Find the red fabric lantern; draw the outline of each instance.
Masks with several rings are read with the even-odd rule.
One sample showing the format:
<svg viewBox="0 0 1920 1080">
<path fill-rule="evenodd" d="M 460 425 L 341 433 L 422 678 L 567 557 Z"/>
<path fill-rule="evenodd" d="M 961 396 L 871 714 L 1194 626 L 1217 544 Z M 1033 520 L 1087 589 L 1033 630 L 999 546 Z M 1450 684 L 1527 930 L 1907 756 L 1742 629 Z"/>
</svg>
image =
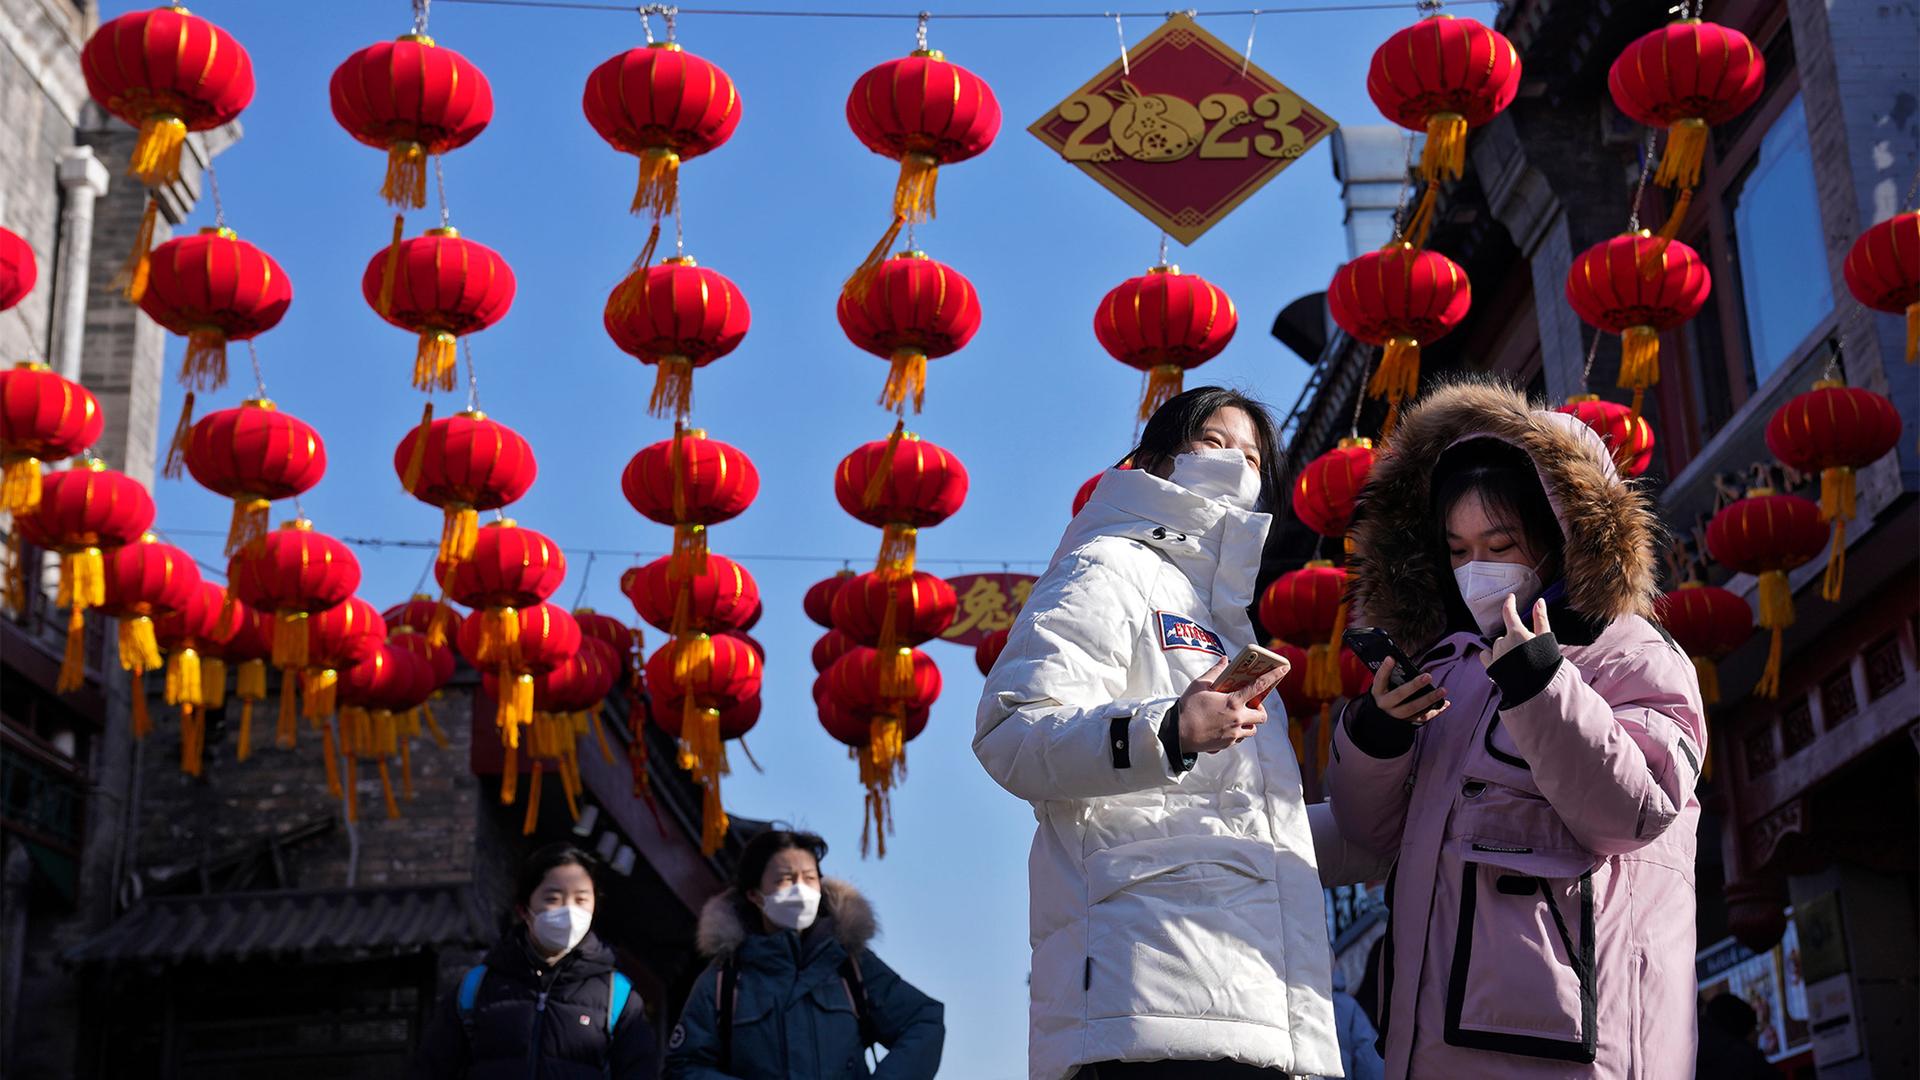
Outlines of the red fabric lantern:
<svg viewBox="0 0 1920 1080">
<path fill-rule="evenodd" d="M 698 667 L 708 663 L 712 650 L 711 636 L 741 629 L 759 603 L 759 590 L 751 574 L 733 560 L 710 554 L 706 569 L 682 578 L 676 574 L 671 557 L 658 559 L 642 567 L 625 582 L 628 597 L 643 620 L 671 635 L 681 647 L 676 654 L 684 665 Z"/>
<path fill-rule="evenodd" d="M 1182 390 L 1185 371 L 1197 367 L 1218 355 L 1228 345 L 1237 329 L 1237 309 L 1224 291 L 1195 274 L 1182 275 L 1178 267 L 1163 264 L 1120 284 L 1106 294 L 1095 314 L 1094 331 L 1102 346 L 1118 361 L 1150 374 L 1138 416 L 1143 420 Z"/>
<path fill-rule="evenodd" d="M 582 636 L 578 625 L 565 610 L 552 603 L 538 602 L 507 610 L 513 617 L 514 638 L 504 642 L 500 641 L 496 609 L 475 611 L 463 621 L 458 637 L 459 653 L 481 671 L 493 670 L 498 682 L 496 725 L 509 752 L 508 773 L 514 773 L 513 755 L 522 741 L 522 728 L 532 722 L 534 678 L 567 663 L 579 650 Z M 514 802 L 511 788 L 503 790 L 502 801 Z"/>
<path fill-rule="evenodd" d="M 435 573 L 445 595 L 466 606 L 476 609 L 476 626 L 484 631 L 476 652 L 483 664 L 510 659 L 521 629 L 516 610 L 535 606 L 550 597 L 564 578 L 567 561 L 557 545 L 543 534 L 519 526 L 513 519 L 504 519 L 479 529 L 471 558 L 458 563 L 436 562 Z M 430 630 L 430 640 L 439 641 L 439 635 Z"/>
<path fill-rule="evenodd" d="M 432 421 L 409 432 L 395 449 L 394 464 L 404 487 L 420 501 L 443 509 L 443 530 L 437 558 L 443 562 L 460 562 L 472 556 L 478 530 L 477 511 L 498 509 L 518 500 L 529 490 L 537 475 L 537 463 L 528 441 L 512 429 L 475 409 Z"/>
<path fill-rule="evenodd" d="M 390 42 L 378 42 L 354 53 L 333 72 L 330 84 L 331 107 L 336 120 L 356 141 L 387 152 L 388 162 L 380 194 L 395 208 L 426 206 L 427 156 L 442 154 L 470 143 L 491 121 L 494 107 L 490 84 L 481 71 L 457 51 L 438 46 L 432 37 L 414 32 Z"/>
<path fill-rule="evenodd" d="M 856 646 L 856 642 L 840 630 L 830 630 L 819 639 L 811 650 L 811 659 L 817 673 L 824 673 L 836 661 Z"/>
<path fill-rule="evenodd" d="M 1843 265 L 1843 271 L 1849 290 L 1860 303 L 1875 310 L 1896 314 L 1905 313 L 1907 333 L 1905 358 L 1909 364 L 1920 358 L 1920 211 L 1906 211 L 1867 229 L 1853 244 Z"/>
<path fill-rule="evenodd" d="M 1565 405 L 1557 407 L 1555 411 L 1575 416 L 1600 436 L 1610 450 L 1621 473 L 1628 477 L 1638 477 L 1645 473 L 1650 465 L 1655 439 L 1649 422 L 1628 406 L 1601 399 L 1598 395 L 1583 394 L 1570 397 Z"/>
<path fill-rule="evenodd" d="M 1664 594 L 1657 603 L 1657 617 L 1692 660 L 1698 673 L 1703 703 L 1717 704 L 1721 697 L 1716 662 L 1750 639 L 1754 628 L 1754 614 L 1744 599 L 1729 590 L 1691 580 Z"/>
<path fill-rule="evenodd" d="M 292 498 L 312 489 L 324 475 L 327 460 L 323 442 L 311 425 L 278 410 L 270 399 L 245 400 L 239 407 L 211 412 L 193 425 L 180 452 L 187 469 L 201 486 L 233 500 L 233 512 L 225 550 L 229 556 L 246 546 L 258 543 L 268 532 L 271 501 Z"/>
<path fill-rule="evenodd" d="M 833 576 L 818 582 L 809 587 L 803 598 L 803 608 L 807 617 L 817 624 L 829 630 L 834 630 L 832 606 L 839 590 L 854 576 L 854 572 L 849 569 L 838 572 Z"/>
<path fill-rule="evenodd" d="M 683 160 L 711 151 L 726 142 L 739 122 L 742 106 L 733 81 L 720 67 L 668 41 L 624 51 L 597 66 L 587 79 L 583 99 L 584 114 L 597 133 L 615 149 L 639 157 L 639 180 L 630 209 L 636 213 L 650 209 L 655 219 L 677 207 L 677 175 Z"/>
<path fill-rule="evenodd" d="M 232 634 L 223 647 L 223 658 L 227 664 L 235 666 L 234 693 L 242 702 L 240 722 L 235 744 L 237 760 L 244 762 L 250 754 L 252 717 L 255 705 L 267 698 L 267 663 L 271 655 L 276 623 L 274 614 L 253 610 L 237 600 L 229 589 L 218 627 L 223 633 L 231 628 Z M 211 682 L 203 677 L 203 695 Z M 210 699 L 207 703 L 212 708 L 216 703 Z"/>
<path fill-rule="evenodd" d="M 309 625 L 309 664 L 305 685 L 305 715 L 316 722 L 336 713 L 339 673 L 365 661 L 386 646 L 387 628 L 378 612 L 368 603 L 356 596 L 311 617 Z M 284 731 L 281 740 L 283 746 L 292 746 L 292 731 Z"/>
<path fill-rule="evenodd" d="M 37 280 L 37 262 L 31 245 L 20 235 L 0 227 L 0 312 L 13 308 L 32 292 Z"/>
<path fill-rule="evenodd" d="M 1730 120 L 1757 102 L 1765 86 L 1765 61 L 1746 36 L 1735 29 L 1688 18 L 1647 34 L 1630 44 L 1613 63 L 1609 72 L 1608 86 L 1617 108 L 1640 124 L 1669 130 L 1655 182 L 1664 186 L 1691 189 L 1698 185 L 1708 139 L 1708 127 Z M 1684 207 L 1676 207 L 1673 218 L 1683 217 Z"/>
<path fill-rule="evenodd" d="M 887 837 L 894 831 L 889 795 L 897 780 L 893 770 L 878 763 L 876 749 L 880 744 L 873 738 L 874 716 L 835 701 L 826 694 L 823 678 L 816 683 L 816 695 L 821 723 L 832 737 L 848 746 L 858 764 L 861 783 L 866 788 L 861 849 L 864 857 L 877 833 L 879 856 L 885 858 Z M 915 708 L 906 710 L 901 723 L 901 743 L 910 742 L 924 731 L 930 719 L 930 708 Z"/>
<path fill-rule="evenodd" d="M 89 448 L 103 432 L 104 416 L 94 395 L 79 384 L 64 378 L 39 363 L 24 362 L 0 371 L 0 468 L 4 468 L 4 480 L 0 482 L 0 510 L 14 514 L 30 513 L 38 506 L 42 491 L 42 463 L 63 460 Z"/>
<path fill-rule="evenodd" d="M 680 255 L 633 271 L 611 293 L 602 322 L 616 346 L 643 362 L 657 367 L 656 380 L 649 401 L 649 415 L 685 421 L 691 412 L 692 372 L 728 354 L 738 346 L 750 327 L 751 315 L 745 296 L 731 280 L 714 270 L 699 267 L 691 256 Z"/>
<path fill-rule="evenodd" d="M 738 740 L 751 731 L 757 724 L 763 713 L 763 698 L 756 696 L 739 702 L 729 708 L 716 710 L 719 739 L 725 741 Z M 656 715 L 656 726 L 671 737 L 680 738 L 683 729 L 682 720 L 685 704 L 679 697 L 665 699 Z"/>
<path fill-rule="evenodd" d="M 847 100 L 847 120 L 856 137 L 872 152 L 901 162 L 892 207 L 893 226 L 876 250 L 885 253 L 902 224 L 936 217 L 936 189 L 939 166 L 967 160 L 985 151 L 997 136 L 1001 122 L 1001 107 L 987 83 L 968 70 L 950 62 L 937 50 L 919 49 L 907 57 L 887 61 L 865 72 L 855 83 Z"/>
<path fill-rule="evenodd" d="M 312 663 L 310 617 L 347 601 L 358 587 L 362 576 L 356 558 L 343 542 L 314 530 L 311 520 L 295 519 L 270 532 L 257 543 L 240 549 L 229 559 L 229 588 L 235 599 L 260 612 L 274 614 L 275 624 L 271 655 L 274 666 L 287 673 L 304 669 Z M 291 678 L 282 693 L 283 724 L 291 708 Z"/>
<path fill-rule="evenodd" d="M 942 682 L 937 666 L 923 651 L 910 651 L 911 678 L 898 686 L 887 672 L 894 664 L 871 648 L 857 647 L 837 661 L 823 676 L 826 697 L 854 717 L 868 718 L 868 739 L 858 752 L 862 782 L 867 790 L 867 824 L 863 824 L 862 851 L 866 850 L 870 829 L 879 836 L 879 855 L 884 858 L 886 838 L 891 833 L 890 790 L 905 778 L 909 717 L 930 708 L 940 693 Z"/>
<path fill-rule="evenodd" d="M 161 668 L 163 661 L 155 634 L 153 618 L 187 608 L 197 596 L 201 582 L 197 568 L 188 553 L 157 540 L 151 533 L 145 533 L 135 542 L 121 546 L 105 557 L 104 602 L 99 609 L 118 620 L 120 666 L 133 674 L 132 729 L 135 738 L 143 738 L 152 730 L 142 680 L 143 673 Z"/>
<path fill-rule="evenodd" d="M 418 734 L 417 718 L 405 721 L 399 714 L 413 714 L 431 693 L 431 674 L 424 659 L 402 645 L 383 644 L 372 656 L 341 673 L 338 695 L 342 707 L 339 718 L 340 738 L 347 757 L 347 820 L 357 820 L 357 784 L 354 774 L 358 763 L 371 760 L 379 774 L 388 820 L 400 817 L 389 770 L 389 759 L 397 753 L 401 756 L 406 797 L 412 798 L 410 751 L 406 735 Z"/>
<path fill-rule="evenodd" d="M 906 574 L 865 573 L 850 579 L 836 594 L 833 610 L 835 627 L 859 645 L 873 647 L 889 662 L 882 664 L 883 695 L 893 696 L 903 693 L 913 677 L 912 648 L 938 637 L 952 624 L 959 604 L 956 592 L 944 579 L 922 572 Z"/>
<path fill-rule="evenodd" d="M 990 632 L 976 645 L 975 655 L 976 665 L 983 676 L 990 675 L 993 667 L 1007 646 L 1010 635 L 1009 629 Z"/>
<path fill-rule="evenodd" d="M 226 384 L 226 343 L 247 340 L 278 325 L 293 297 L 289 278 L 274 258 L 226 228 L 209 226 L 195 234 L 170 240 L 151 251 L 144 288 L 132 296 L 146 314 L 168 331 L 188 338 L 180 372 L 180 383 L 191 391 L 217 390 Z"/>
<path fill-rule="evenodd" d="M 1374 52 L 1369 69 L 1366 90 L 1383 115 L 1401 126 L 1427 135 L 1420 173 L 1430 183 L 1463 176 L 1468 129 L 1486 124 L 1512 103 L 1518 92 L 1522 65 L 1516 50 L 1506 37 L 1475 20 L 1439 14 L 1398 31 Z"/>
<path fill-rule="evenodd" d="M 1102 472 L 1094 475 L 1084 482 L 1077 491 L 1072 503 L 1071 516 L 1076 517 L 1090 501 L 1101 479 L 1106 474 Z"/>
<path fill-rule="evenodd" d="M 1340 439 L 1337 446 L 1308 463 L 1294 482 L 1292 505 L 1296 518 L 1319 535 L 1331 538 L 1343 537 L 1351 523 L 1359 495 L 1364 486 L 1375 457 L 1372 440 L 1354 437 Z"/>
<path fill-rule="evenodd" d="M 1864 389 L 1848 387 L 1840 380 L 1820 380 L 1813 388 L 1782 405 L 1771 417 L 1765 436 L 1769 448 L 1782 462 L 1801 472 L 1821 474 L 1821 516 L 1833 524 L 1828 565 L 1822 588 L 1823 599 L 1838 601 L 1842 590 L 1846 548 L 1846 523 L 1855 517 L 1855 470 L 1869 465 L 1891 451 L 1898 440 L 1902 425 L 1898 411 L 1887 397 Z"/>
<path fill-rule="evenodd" d="M 1778 695 L 1784 629 L 1795 621 L 1792 591 L 1787 572 L 1816 558 L 1829 540 L 1818 504 L 1796 496 L 1774 493 L 1770 488 L 1755 487 L 1746 496 L 1719 511 L 1709 523 L 1705 540 L 1713 559 L 1733 570 L 1758 576 L 1759 625 L 1774 632 L 1764 673 L 1753 691 L 1758 696 L 1771 698 Z"/>
<path fill-rule="evenodd" d="M 764 668 L 757 654 L 741 640 L 723 635 L 713 638 L 711 656 L 705 663 L 687 664 L 678 657 L 683 646 L 675 640 L 654 653 L 646 665 L 648 681 L 664 695 L 679 697 L 681 705 L 681 763 L 704 789 L 702 851 L 706 855 L 718 850 L 726 835 L 729 822 L 720 799 L 720 778 L 729 771 L 721 740 L 720 714 L 760 695 Z"/>
<path fill-rule="evenodd" d="M 128 173 L 153 188 L 178 180 L 181 149 L 188 131 L 207 131 L 233 121 L 254 97 L 254 79 L 249 54 L 232 36 L 218 26 L 177 6 L 127 13 L 100 26 L 81 49 L 81 68 L 91 97 L 106 111 L 140 130 Z"/>
<path fill-rule="evenodd" d="M 181 719 L 181 772 L 193 776 L 202 775 L 204 756 L 204 709 L 224 707 L 227 660 L 248 661 L 246 655 L 229 649 L 237 635 L 254 617 L 236 602 L 232 602 L 239 611 L 238 619 L 222 619 L 230 601 L 223 586 L 202 580 L 184 605 L 152 619 L 155 642 L 166 655 L 165 703 L 179 708 Z M 242 696 L 243 703 L 236 745 L 244 746 L 249 742 L 253 699 Z"/>
<path fill-rule="evenodd" d="M 841 461 L 835 475 L 835 492 L 841 507 L 858 520 L 885 530 L 876 570 L 886 574 L 905 574 L 913 571 L 918 529 L 938 525 L 959 510 L 965 499 L 969 480 L 965 468 L 952 453 L 897 428 L 893 437 L 864 444 Z"/>
<path fill-rule="evenodd" d="M 156 506 L 139 482 L 92 459 L 74 468 L 45 476 L 40 504 L 34 511 L 14 518 L 18 535 L 32 544 L 60 553 L 60 575 L 56 605 L 69 608 L 68 637 L 56 688 L 61 694 L 81 688 L 85 679 L 84 612 L 106 603 L 106 568 L 103 552 L 137 541 L 153 523 Z M 8 583 L 17 598 L 24 595 L 24 581 Z M 15 575 L 24 572 L 17 557 L 13 560 Z"/>
<path fill-rule="evenodd" d="M 1339 647 L 1336 656 L 1337 685 L 1312 687 L 1309 674 L 1312 664 L 1307 650 L 1282 640 L 1270 643 L 1269 647 L 1289 661 L 1290 669 L 1276 690 L 1291 721 L 1288 730 L 1295 757 L 1304 772 L 1311 766 L 1317 774 L 1324 774 L 1329 756 L 1334 718 L 1330 703 L 1341 697 L 1352 698 L 1369 691 L 1373 674 L 1349 648 Z M 1309 756 L 1307 741 L 1309 727 L 1314 737 L 1314 752 Z M 1329 689 L 1335 691 L 1331 695 L 1321 696 Z"/>
<path fill-rule="evenodd" d="M 425 391 L 453 389 L 457 359 L 455 345 L 457 338 L 492 327 L 509 311 L 516 291 L 515 275 L 504 259 L 494 249 L 460 236 L 458 230 L 448 226 L 427 230 L 423 236 L 397 241 L 371 258 L 362 278 L 363 297 L 387 323 L 420 335 L 411 384 Z"/>
<path fill-rule="evenodd" d="M 865 290 L 844 289 L 837 305 L 838 319 L 849 340 L 865 351 L 890 361 L 891 367 L 879 402 L 883 407 L 903 413 L 909 399 L 918 413 L 924 402 L 927 360 L 947 356 L 965 347 L 980 327 L 981 311 L 978 294 L 971 282 L 957 271 L 919 251 L 906 251 L 879 264 Z"/>
<path fill-rule="evenodd" d="M 437 691 L 450 681 L 455 671 L 457 661 L 453 647 L 446 644 L 435 645 L 429 640 L 428 631 L 394 623 L 383 616 L 389 627 L 389 643 L 404 648 L 418 656 L 427 666 L 431 683 L 430 689 Z M 427 601 L 428 606 L 433 606 L 432 601 Z"/>
<path fill-rule="evenodd" d="M 639 632 L 613 616 L 599 613 L 588 607 L 579 607 L 571 612 L 582 633 L 583 640 L 595 641 L 606 646 L 617 661 L 619 673 L 625 674 L 639 668 L 639 658 L 635 655 L 641 641 Z"/>
<path fill-rule="evenodd" d="M 643 448 L 629 462 L 622 476 L 622 491 L 635 510 L 652 521 L 674 527 L 673 556 L 676 574 L 685 575 L 703 571 L 708 549 L 707 528 L 734 518 L 750 506 L 760 490 L 758 470 L 744 453 L 727 444 L 708 438 L 704 431 L 676 427 L 674 437 Z"/>
<path fill-rule="evenodd" d="M 1471 303 L 1470 283 L 1463 269 L 1447 257 L 1399 242 L 1349 261 L 1336 272 L 1327 292 L 1328 309 L 1334 321 L 1352 337 L 1367 344 L 1385 346 L 1381 362 L 1367 388 L 1369 396 L 1386 398 L 1390 406 L 1382 431 L 1390 432 L 1402 402 L 1418 393 L 1420 347 L 1452 331 L 1466 315 Z"/>
<path fill-rule="evenodd" d="M 1346 573 L 1326 560 L 1313 560 L 1300 569 L 1284 573 L 1267 587 L 1259 603 L 1260 623 L 1272 637 L 1307 645 L 1304 693 L 1324 701 L 1341 696 L 1341 681 L 1337 658 L 1346 624 Z"/>
<path fill-rule="evenodd" d="M 1710 292 L 1711 276 L 1696 251 L 1684 243 L 1660 241 L 1644 230 L 1605 241 L 1586 250 L 1574 262 L 1566 283 L 1566 299 L 1583 321 L 1604 332 L 1623 335 L 1619 387 L 1634 391 L 1632 414 L 1639 415 L 1646 390 L 1659 382 L 1659 334 L 1675 329 L 1698 313 Z"/>
</svg>

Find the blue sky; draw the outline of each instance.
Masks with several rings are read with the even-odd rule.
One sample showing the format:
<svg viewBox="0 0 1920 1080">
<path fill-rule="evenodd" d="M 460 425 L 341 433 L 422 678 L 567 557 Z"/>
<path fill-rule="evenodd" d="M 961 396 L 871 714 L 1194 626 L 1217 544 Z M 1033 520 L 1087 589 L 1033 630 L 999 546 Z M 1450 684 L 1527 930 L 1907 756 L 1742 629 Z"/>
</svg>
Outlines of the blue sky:
<svg viewBox="0 0 1920 1080">
<path fill-rule="evenodd" d="M 1024 1076 L 1027 965 L 1025 860 L 1034 817 L 981 771 L 969 748 L 980 681 L 969 650 L 933 645 L 947 685 L 926 733 L 910 747 L 911 776 L 894 800 L 898 831 L 885 861 L 858 858 L 861 792 L 843 748 L 822 732 L 811 706 L 809 649 L 820 632 L 800 611 L 804 588 L 840 564 L 869 565 L 880 537 L 837 508 L 831 471 L 848 449 L 886 433 L 891 418 L 874 404 L 886 365 L 848 344 L 833 315 L 839 284 L 882 228 L 896 166 L 863 150 L 844 123 L 845 93 L 863 69 L 913 48 L 913 22 L 682 15 L 680 42 L 731 73 L 745 109 L 732 141 L 682 171 L 688 252 L 741 285 L 753 309 L 753 328 L 738 351 L 698 374 L 695 421 L 753 456 L 763 476 L 762 496 L 746 515 L 713 531 L 714 550 L 742 558 L 762 587 L 768 611 L 756 634 L 769 650 L 765 716 L 749 739 L 764 776 L 737 755 L 725 799 L 736 814 L 794 821 L 829 837 L 828 871 L 854 880 L 874 898 L 884 929 L 879 955 L 948 1007 L 947 1077 Z M 942 171 L 939 220 L 919 229 L 920 246 L 970 277 L 982 297 L 984 325 L 967 350 L 932 363 L 927 409 L 914 428 L 962 457 L 973 479 L 965 509 L 922 537 L 921 554 L 985 571 L 1048 557 L 1081 481 L 1128 450 L 1141 378 L 1098 348 L 1090 321 L 1103 292 L 1156 260 L 1158 229 L 1025 133 L 1025 126 L 1116 57 L 1112 20 L 933 21 L 930 43 L 991 82 L 1006 115 L 998 141 L 983 157 Z M 430 32 L 477 63 L 492 82 L 498 111 L 490 128 L 444 162 L 453 223 L 506 256 L 519 280 L 513 311 L 475 341 L 482 407 L 533 441 L 541 478 L 511 515 L 569 547 L 663 552 L 669 535 L 626 505 L 617 480 L 630 454 L 670 432 L 644 412 L 652 372 L 614 348 L 600 327 L 605 295 L 638 251 L 645 223 L 627 214 L 636 166 L 596 137 L 581 114 L 581 86 L 594 64 L 645 39 L 635 14 L 482 6 L 436 2 Z M 418 418 L 422 396 L 408 386 L 413 341 L 368 310 L 358 282 L 392 222 L 377 193 L 384 156 L 351 140 L 330 116 L 326 81 L 349 52 L 409 29 L 406 1 L 196 0 L 193 10 L 224 25 L 250 49 L 259 85 L 242 141 L 217 161 L 229 224 L 280 260 L 295 285 L 291 312 L 258 342 L 271 397 L 321 430 L 330 472 L 303 505 L 321 529 L 343 537 L 436 538 L 439 515 L 400 490 L 391 450 Z M 1223 286 L 1240 307 L 1241 330 L 1223 355 L 1188 380 L 1242 385 L 1284 413 L 1299 393 L 1307 368 L 1266 333 L 1279 307 L 1324 285 L 1344 255 L 1340 200 L 1324 142 L 1173 260 Z M 1253 59 L 1343 124 L 1380 123 L 1363 87 L 1372 48 L 1415 15 L 1407 10 L 1261 16 Z M 219 539 L 229 508 L 189 480 L 159 482 L 159 526 L 206 563 L 223 565 Z M 382 608 L 412 592 L 430 556 L 425 551 L 360 547 L 364 597 Z M 587 603 L 632 619 L 616 580 L 633 558 L 599 558 L 586 582 Z M 1067 0 L 1008 6 L 973 0 L 966 11 L 1104 10 Z M 201 410 L 250 396 L 243 350 L 235 349 L 235 379 Z M 1200 20 L 1237 49 L 1248 38 L 1248 15 Z M 556 600 L 573 604 L 588 560 L 576 555 Z M 836 0 L 795 6 L 901 12 L 913 7 Z M 1126 38 L 1137 43 L 1160 18 L 1126 18 Z M 170 431 L 180 392 L 170 383 L 162 417 Z M 413 214 L 409 232 L 436 224 L 431 210 Z M 439 396 L 441 414 L 461 408 L 462 397 Z M 137 5 L 108 0 L 108 18 Z"/>
</svg>

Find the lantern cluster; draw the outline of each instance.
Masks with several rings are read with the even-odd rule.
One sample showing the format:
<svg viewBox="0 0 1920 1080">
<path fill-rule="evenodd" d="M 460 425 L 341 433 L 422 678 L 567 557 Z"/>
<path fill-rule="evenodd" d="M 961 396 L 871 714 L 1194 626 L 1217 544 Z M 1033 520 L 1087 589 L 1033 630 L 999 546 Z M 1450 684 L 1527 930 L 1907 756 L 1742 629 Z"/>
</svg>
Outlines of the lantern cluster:
<svg viewBox="0 0 1920 1080">
<path fill-rule="evenodd" d="M 1909 210 L 1892 216 L 1868 229 L 1854 242 L 1842 267 L 1850 293 L 1866 308 L 1893 314 L 1904 314 L 1906 329 L 1905 359 L 1910 364 L 1920 360 L 1920 210 Z"/>
<path fill-rule="evenodd" d="M 1269 647 L 1289 659 L 1293 666 L 1280 689 L 1296 728 L 1292 732 L 1296 754 L 1304 770 L 1324 770 L 1331 736 L 1330 702 L 1363 691 L 1371 675 L 1341 640 L 1347 625 L 1346 572 L 1327 560 L 1314 560 L 1275 579 L 1263 593 L 1258 606 L 1259 621 L 1271 639 Z M 1312 724 L 1314 755 L 1307 756 L 1306 730 Z"/>
<path fill-rule="evenodd" d="M 1850 387 L 1838 379 L 1824 379 L 1779 407 L 1771 418 L 1766 431 L 1767 446 L 1782 463 L 1802 473 L 1819 473 L 1821 486 L 1820 517 L 1831 524 L 1828 564 L 1822 587 L 1823 599 L 1837 602 L 1842 592 L 1846 546 L 1846 523 L 1855 516 L 1855 471 L 1880 459 L 1895 447 L 1902 425 L 1898 411 L 1888 398 L 1868 390 Z"/>
<path fill-rule="evenodd" d="M 1699 182 L 1711 126 L 1729 121 L 1757 102 L 1764 88 L 1766 71 L 1763 57 L 1744 34 L 1730 28 L 1697 19 L 1682 19 L 1645 35 L 1630 44 L 1611 65 L 1608 82 L 1612 99 L 1621 112 L 1638 123 L 1667 130 L 1667 139 L 1653 180 L 1681 193 L 1661 233 L 1663 240 L 1674 237 Z"/>
</svg>

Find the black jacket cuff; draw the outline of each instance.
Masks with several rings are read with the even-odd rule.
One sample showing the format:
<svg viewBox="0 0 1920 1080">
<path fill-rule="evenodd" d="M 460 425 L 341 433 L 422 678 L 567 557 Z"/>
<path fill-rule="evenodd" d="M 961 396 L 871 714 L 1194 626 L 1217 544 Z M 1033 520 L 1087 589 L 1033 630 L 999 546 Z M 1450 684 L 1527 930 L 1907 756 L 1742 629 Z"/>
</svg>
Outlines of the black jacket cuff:
<svg viewBox="0 0 1920 1080">
<path fill-rule="evenodd" d="M 1159 736 L 1173 771 L 1177 775 L 1192 769 L 1196 763 L 1197 755 L 1183 753 L 1180 745 L 1178 702 L 1169 707 L 1163 718 L 1159 728 Z"/>
<path fill-rule="evenodd" d="M 1382 759 L 1396 758 L 1408 752 L 1414 743 L 1417 731 L 1413 724 L 1389 715 L 1375 703 L 1369 691 L 1352 700 L 1346 713 L 1346 727 L 1349 739 L 1357 749 L 1371 757 Z"/>
<path fill-rule="evenodd" d="M 1489 666 L 1488 674 L 1500 692 L 1503 707 L 1511 708 L 1522 704 L 1541 692 L 1553 678 L 1563 660 L 1555 635 L 1549 633 L 1536 636 L 1509 651 Z"/>
</svg>

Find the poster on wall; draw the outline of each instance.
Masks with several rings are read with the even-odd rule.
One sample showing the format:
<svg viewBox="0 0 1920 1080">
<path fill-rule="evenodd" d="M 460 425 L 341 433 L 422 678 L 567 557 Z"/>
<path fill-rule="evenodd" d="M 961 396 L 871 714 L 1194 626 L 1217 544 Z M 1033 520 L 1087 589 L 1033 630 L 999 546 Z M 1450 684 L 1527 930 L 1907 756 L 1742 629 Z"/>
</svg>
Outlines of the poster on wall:
<svg viewBox="0 0 1920 1080">
<path fill-rule="evenodd" d="M 1758 1020 L 1757 1045 L 1775 1063 L 1806 1050 L 1811 1044 L 1809 997 L 1802 971 L 1801 951 L 1794 925 L 1790 920 L 1780 944 L 1758 955 L 1731 937 L 1701 952 L 1697 960 L 1698 991 L 1700 1004 L 1724 993 L 1736 994 L 1752 1007 Z"/>
</svg>

